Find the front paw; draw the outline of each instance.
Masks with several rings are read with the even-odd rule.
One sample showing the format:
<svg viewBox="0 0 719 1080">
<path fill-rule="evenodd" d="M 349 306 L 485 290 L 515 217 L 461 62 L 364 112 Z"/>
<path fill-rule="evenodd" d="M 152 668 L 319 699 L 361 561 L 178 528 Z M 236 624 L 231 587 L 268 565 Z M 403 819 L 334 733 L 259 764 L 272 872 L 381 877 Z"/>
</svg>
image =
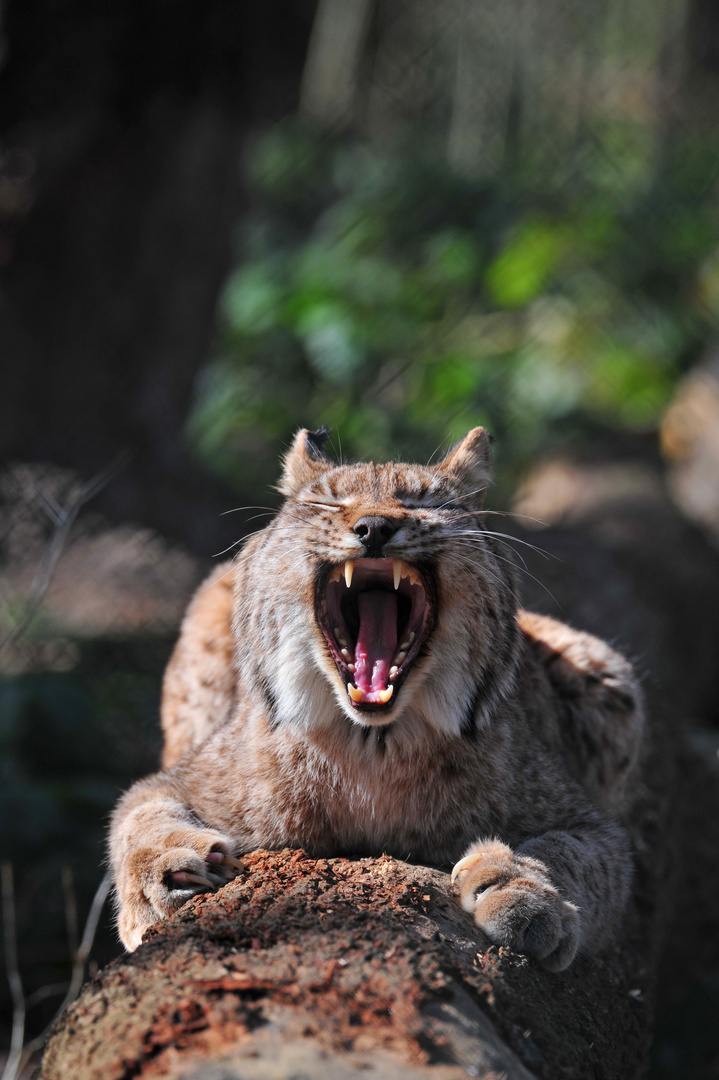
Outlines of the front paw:
<svg viewBox="0 0 719 1080">
<path fill-rule="evenodd" d="M 168 846 L 159 852 L 153 847 L 138 848 L 130 854 L 120 872 L 116 883 L 119 902 L 118 927 L 123 944 L 131 951 L 139 945 L 146 929 L 175 912 L 194 895 L 218 889 L 244 871 L 244 865 L 234 857 L 230 840 L 210 830 L 184 829 L 174 831 L 167 839 Z"/>
<path fill-rule="evenodd" d="M 562 898 L 552 884 L 545 866 L 537 860 L 516 854 L 499 840 L 477 845 L 453 868 L 452 880 L 457 879 L 462 907 L 473 915 L 476 923 L 495 944 L 507 946 L 535 957 L 550 971 L 561 971 L 569 965 L 576 954 L 580 937 L 580 922 L 577 907 Z"/>
</svg>

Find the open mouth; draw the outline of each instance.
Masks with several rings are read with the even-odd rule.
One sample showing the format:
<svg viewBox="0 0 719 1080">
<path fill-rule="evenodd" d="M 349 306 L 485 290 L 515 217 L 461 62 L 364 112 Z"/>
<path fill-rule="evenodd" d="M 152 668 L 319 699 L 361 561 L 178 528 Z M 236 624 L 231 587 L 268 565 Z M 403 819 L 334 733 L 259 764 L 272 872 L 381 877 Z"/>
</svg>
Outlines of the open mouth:
<svg viewBox="0 0 719 1080">
<path fill-rule="evenodd" d="M 316 594 L 316 616 L 353 705 L 361 709 L 381 709 L 389 706 L 434 626 L 435 612 L 434 590 L 429 574 L 396 558 L 372 559 L 364 558 L 329 567 L 319 579 Z"/>
</svg>

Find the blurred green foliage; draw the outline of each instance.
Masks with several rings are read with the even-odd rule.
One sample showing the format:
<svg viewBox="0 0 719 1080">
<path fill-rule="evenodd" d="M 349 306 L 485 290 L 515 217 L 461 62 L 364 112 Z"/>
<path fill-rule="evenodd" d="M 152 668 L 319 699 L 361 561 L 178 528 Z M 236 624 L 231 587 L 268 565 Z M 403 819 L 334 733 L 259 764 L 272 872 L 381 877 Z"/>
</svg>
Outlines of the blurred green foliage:
<svg viewBox="0 0 719 1080">
<path fill-rule="evenodd" d="M 335 450 L 347 457 L 427 459 L 479 422 L 496 434 L 504 481 L 511 484 L 536 454 L 604 428 L 652 429 L 679 376 L 715 331 L 719 300 L 719 148 L 688 134 L 659 149 L 635 126 L 616 123 L 599 130 L 565 170 L 546 159 L 510 164 L 489 182 L 474 182 L 452 175 L 443 161 L 429 160 L 419 151 L 392 152 L 319 134 L 293 120 L 277 126 L 258 140 L 250 161 L 253 205 L 239 228 L 236 263 L 222 295 L 217 349 L 199 384 L 188 432 L 197 450 L 213 469 L 245 491 L 269 485 L 276 475 L 276 455 L 296 427 L 329 424 L 336 436 Z"/>
</svg>

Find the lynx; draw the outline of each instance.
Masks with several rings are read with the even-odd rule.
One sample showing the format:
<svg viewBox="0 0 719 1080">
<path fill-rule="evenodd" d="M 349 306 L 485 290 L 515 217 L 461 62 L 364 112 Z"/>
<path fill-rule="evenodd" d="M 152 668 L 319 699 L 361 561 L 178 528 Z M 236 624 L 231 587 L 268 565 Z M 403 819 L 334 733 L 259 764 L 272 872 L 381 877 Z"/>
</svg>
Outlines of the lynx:
<svg viewBox="0 0 719 1080">
<path fill-rule="evenodd" d="M 121 939 L 129 950 L 137 948 L 146 929 L 177 910 L 194 894 L 218 888 L 242 871 L 239 855 L 258 847 L 300 846 L 315 855 L 381 854 L 451 869 L 461 903 L 492 942 L 525 952 L 554 972 L 568 967 L 578 951 L 592 955 L 616 939 L 630 888 L 632 865 L 629 840 L 620 820 L 635 777 L 643 726 L 641 694 L 629 663 L 597 638 L 517 607 L 514 568 L 505 543 L 488 527 L 483 502 L 491 471 L 490 437 L 476 427 L 438 465 L 336 464 L 324 454 L 325 432 L 300 431 L 286 456 L 280 489 L 286 500 L 270 524 L 250 538 L 239 557 L 215 571 L 193 599 L 165 677 L 162 712 L 165 746 L 162 771 L 137 783 L 123 796 L 112 818 L 110 845 Z"/>
</svg>

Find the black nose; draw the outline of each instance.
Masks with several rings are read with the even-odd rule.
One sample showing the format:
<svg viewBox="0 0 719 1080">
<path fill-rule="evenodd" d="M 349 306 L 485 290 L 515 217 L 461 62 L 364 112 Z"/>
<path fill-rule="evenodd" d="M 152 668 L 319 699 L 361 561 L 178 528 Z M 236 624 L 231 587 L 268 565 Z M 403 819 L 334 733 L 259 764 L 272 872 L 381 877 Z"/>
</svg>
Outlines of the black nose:
<svg viewBox="0 0 719 1080">
<path fill-rule="evenodd" d="M 368 515 L 359 518 L 353 526 L 353 530 L 364 547 L 371 551 L 380 551 L 383 546 L 392 537 L 399 527 L 399 521 L 383 516 Z"/>
</svg>

